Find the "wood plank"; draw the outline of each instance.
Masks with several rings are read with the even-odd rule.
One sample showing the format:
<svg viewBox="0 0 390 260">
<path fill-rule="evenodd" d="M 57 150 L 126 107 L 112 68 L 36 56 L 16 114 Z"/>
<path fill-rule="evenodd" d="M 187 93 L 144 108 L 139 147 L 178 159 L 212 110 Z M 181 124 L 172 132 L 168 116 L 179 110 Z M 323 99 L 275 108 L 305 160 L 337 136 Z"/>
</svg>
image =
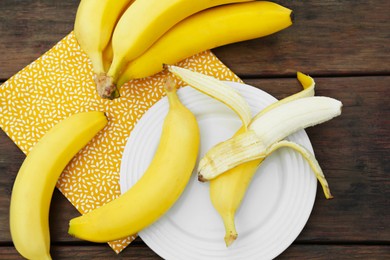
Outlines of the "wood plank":
<svg viewBox="0 0 390 260">
<path fill-rule="evenodd" d="M 313 75 L 390 74 L 390 22 L 390 2 L 377 0 L 365 1 L 350 0 L 346 1 L 329 0 L 325 1 L 296 1 L 278 0 L 277 2 L 295 11 L 295 22 L 293 26 L 284 31 L 268 37 L 222 47 L 214 51 L 219 58 L 235 72 L 241 76 L 269 76 L 292 75 L 297 69 Z M 19 3 L 12 0 L 1 0 L 0 5 L 1 14 L 0 19 L 0 62 L 1 66 L 0 79 L 7 79 L 42 54 L 72 30 L 75 15 L 79 1 L 41 0 L 42 1 L 27 0 Z"/>
<path fill-rule="evenodd" d="M 38 1 L 34 0 L 17 1 L 11 0 L 2 0 L 0 3 L 0 61 L 1 67 L 0 78 L 5 80 L 39 57 L 65 36 L 72 30 L 75 16 L 79 0 L 70 0 L 66 1 L 56 0 L 42 0 Z"/>
<path fill-rule="evenodd" d="M 333 97 L 342 101 L 344 105 L 342 116 L 320 126 L 308 129 L 308 133 L 314 147 L 318 159 L 328 179 L 335 199 L 330 201 L 325 200 L 320 190 L 318 190 L 317 199 L 311 216 L 307 225 L 296 241 L 300 242 L 325 242 L 329 241 L 346 242 L 390 242 L 390 233 L 385 231 L 390 225 L 390 214 L 388 203 L 390 182 L 388 178 L 389 166 L 388 150 L 390 146 L 390 139 L 388 132 L 390 107 L 387 96 L 389 77 L 339 77 L 337 78 L 317 78 L 317 95 L 324 95 Z M 22 162 L 24 156 L 2 131 L 0 137 L 0 212 L 0 242 L 11 241 L 8 224 L 9 202 L 13 181 Z M 68 220 L 79 213 L 56 191 L 52 204 L 51 219 L 53 241 L 77 241 L 67 234 Z M 249 79 L 245 81 L 270 93 L 279 99 L 300 90 L 295 79 L 285 79 Z"/>
<path fill-rule="evenodd" d="M 390 247 L 373 245 L 372 246 L 358 245 L 298 245 L 294 244 L 275 259 L 315 259 L 319 260 L 338 259 L 366 259 L 375 260 L 390 259 Z M 53 259 L 78 259 L 80 260 L 93 259 L 97 260 L 116 259 L 153 260 L 162 259 L 144 244 L 139 245 L 131 245 L 118 255 L 117 255 L 106 246 L 102 245 L 90 246 L 91 245 L 75 246 L 77 245 L 69 246 L 56 245 L 51 248 L 51 252 Z M 23 259 L 13 247 L 7 247 L 0 247 L 0 253 L 4 259 L 14 260 L 19 259 Z"/>
<path fill-rule="evenodd" d="M 286 259 L 314 259 L 318 260 L 339 259 L 347 260 L 350 259 L 363 259 L 378 260 L 389 259 L 390 255 L 390 246 L 382 246 L 346 245 L 296 245 L 294 244 L 284 252 L 277 258 L 279 260 Z"/>
<path fill-rule="evenodd" d="M 335 0 L 319 1 L 299 1 L 277 0 L 276 2 L 293 10 L 295 15 L 295 22 L 290 28 L 271 36 L 228 46 L 221 47 L 213 52 L 236 73 L 242 76 L 261 76 L 292 75 L 297 70 L 316 75 L 386 74 L 390 74 L 390 65 L 388 61 L 390 57 L 390 14 L 390 2 L 377 0 L 369 1 L 339 1 Z"/>
</svg>

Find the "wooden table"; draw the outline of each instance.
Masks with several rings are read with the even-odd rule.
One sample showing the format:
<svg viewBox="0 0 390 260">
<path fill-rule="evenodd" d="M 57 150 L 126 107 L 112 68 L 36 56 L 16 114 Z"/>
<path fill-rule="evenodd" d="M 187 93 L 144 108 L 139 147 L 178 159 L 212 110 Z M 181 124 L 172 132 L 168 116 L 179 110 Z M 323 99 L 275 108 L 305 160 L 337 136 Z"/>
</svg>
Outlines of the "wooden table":
<svg viewBox="0 0 390 260">
<path fill-rule="evenodd" d="M 275 1 L 295 11 L 295 25 L 273 36 L 214 49 L 214 53 L 247 83 L 258 87 L 280 99 L 299 90 L 299 86 L 295 78 L 295 72 L 299 70 L 314 77 L 317 83 L 316 94 L 330 96 L 342 101 L 344 105 L 342 116 L 324 124 L 307 130 L 319 161 L 331 186 L 335 199 L 327 202 L 319 188 L 311 216 L 303 231 L 292 245 L 278 259 L 390 259 L 390 184 L 389 139 L 390 121 L 390 101 L 389 97 L 390 79 L 390 1 L 369 0 L 281 1 Z M 72 30 L 74 19 L 79 0 L 27 0 L 23 1 L 1 0 L 0 5 L 0 81 L 3 82 L 42 54 Z M 95 244 L 81 241 L 67 235 L 68 221 L 79 214 L 66 199 L 56 189 L 52 202 L 50 217 L 52 244 L 52 255 L 54 259 L 161 259 L 139 239 L 134 242 L 118 256 L 105 244 Z M 9 202 L 14 179 L 25 156 L 1 130 L 0 135 L 0 259 L 21 259 L 12 244 L 9 229 Z"/>
</svg>

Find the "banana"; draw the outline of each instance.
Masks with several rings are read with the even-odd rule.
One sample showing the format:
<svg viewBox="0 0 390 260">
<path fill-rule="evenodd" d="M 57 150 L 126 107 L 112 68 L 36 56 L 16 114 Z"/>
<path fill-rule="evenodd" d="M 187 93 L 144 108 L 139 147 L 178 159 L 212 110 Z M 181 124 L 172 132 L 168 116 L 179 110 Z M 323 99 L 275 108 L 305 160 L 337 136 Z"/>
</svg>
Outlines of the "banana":
<svg viewBox="0 0 390 260">
<path fill-rule="evenodd" d="M 64 168 L 77 152 L 87 144 L 106 124 L 107 120 L 103 113 L 99 112 L 88 112 L 73 115 L 57 124 L 44 135 L 31 150 L 24 161 L 19 171 L 14 184 L 11 197 L 10 208 L 10 229 L 13 242 L 18 252 L 24 257 L 30 259 L 51 259 L 50 252 L 50 242 L 49 223 L 48 219 L 51 197 L 58 179 Z"/>
<path fill-rule="evenodd" d="M 286 28 L 292 24 L 292 11 L 277 4 L 263 1 L 231 4 L 208 9 L 195 14 L 178 23 L 166 33 L 143 54 L 128 64 L 120 75 L 117 84 L 118 89 L 125 83 L 132 79 L 147 77 L 159 72 L 163 69 L 163 64 L 174 64 L 186 58 L 206 50 L 211 49 L 228 44 L 266 36 Z"/>
<path fill-rule="evenodd" d="M 299 130 L 325 122 L 341 114 L 342 103 L 338 100 L 327 97 L 303 97 L 305 98 L 295 99 L 275 107 L 252 120 L 246 132 L 233 137 L 212 147 L 200 161 L 198 167 L 199 180 L 210 180 L 231 169 L 241 164 L 252 160 L 264 158 L 276 150 L 282 147 L 286 147 L 291 148 L 301 154 L 308 163 L 322 186 L 326 199 L 332 198 L 328 184 L 320 167 L 314 155 L 305 148 L 295 143 L 282 140 L 289 135 Z"/>
<path fill-rule="evenodd" d="M 215 78 L 172 65 L 166 65 L 169 71 L 195 89 L 220 101 L 232 109 L 241 119 L 243 125 L 232 138 L 211 148 L 201 160 L 198 166 L 198 181 L 210 181 L 210 197 L 213 205 L 222 218 L 225 228 L 225 242 L 228 247 L 238 237 L 234 221 L 235 213 L 240 205 L 249 184 L 258 167 L 267 155 L 283 147 L 291 148 L 302 155 L 306 159 L 323 188 L 326 199 L 332 198 L 328 183 L 314 155 L 305 148 L 293 142 L 281 140 L 295 131 L 327 121 L 336 116 L 340 115 L 342 104 L 337 100 L 325 97 L 314 97 L 315 81 L 309 76 L 297 71 L 297 77 L 302 86 L 303 90 L 268 106 L 251 119 L 251 113 L 249 106 L 243 98 L 231 88 Z"/>
<path fill-rule="evenodd" d="M 259 166 L 262 162 L 264 158 L 260 158 L 240 164 L 240 165 L 227 171 L 223 174 L 215 178 L 210 180 L 210 198 L 214 207 L 222 218 L 225 228 L 225 239 L 226 246 L 230 246 L 237 238 L 238 236 L 235 225 L 235 213 L 240 206 L 243 198 L 250 183 Z M 312 78 L 299 72 L 298 71 L 297 77 L 304 89 L 300 92 L 291 96 L 287 97 L 268 106 L 256 115 L 258 117 L 276 107 L 295 99 L 306 97 L 314 95 L 314 88 L 315 84 Z M 234 136 L 240 135 L 246 131 L 246 129 L 243 125 L 235 134 Z"/>
<path fill-rule="evenodd" d="M 225 227 L 225 239 L 226 246 L 230 246 L 237 238 L 238 234 L 235 225 L 235 215 L 236 211 L 239 207 L 249 185 L 255 173 L 263 159 L 263 158 L 251 161 L 242 164 L 232 169 L 227 171 L 214 179 L 210 180 L 210 198 L 213 205 L 222 219 Z M 245 127 L 241 127 L 234 135 L 238 135 L 246 131 Z"/>
<path fill-rule="evenodd" d="M 98 75 L 105 72 L 104 64 L 102 55 L 104 50 L 109 43 L 114 28 L 121 15 L 124 11 L 134 0 L 98 0 L 100 1 L 92 0 L 82 0 L 79 5 L 76 15 L 74 29 L 75 36 L 80 46 L 91 60 L 95 74 Z"/>
<path fill-rule="evenodd" d="M 108 71 L 108 70 L 111 65 L 113 57 L 112 41 L 110 39 L 110 42 L 109 42 L 104 50 L 102 55 L 103 59 L 103 63 L 104 71 Z"/>
<path fill-rule="evenodd" d="M 169 79 L 166 84 L 166 91 L 169 102 L 169 110 L 164 122 L 161 138 L 154 157 L 146 172 L 134 186 L 118 198 L 84 215 L 70 220 L 69 234 L 82 239 L 97 242 L 106 242 L 126 237 L 134 234 L 153 223 L 171 208 L 186 187 L 196 163 L 200 141 L 200 134 L 196 118 L 180 101 L 176 93 L 176 88 Z"/>
<path fill-rule="evenodd" d="M 113 98 L 117 97 L 116 84 L 119 76 L 124 69 L 126 64 L 142 54 L 159 38 L 167 31 L 177 23 L 187 17 L 202 10 L 215 6 L 237 2 L 246 2 L 251 0 L 156 0 L 142 0 L 140 1 L 135 1 L 123 14 L 116 26 L 112 36 L 113 52 L 113 61 L 106 75 L 99 75 L 96 81 L 99 95 L 104 98 Z M 189 30 L 188 34 L 192 34 Z"/>
</svg>

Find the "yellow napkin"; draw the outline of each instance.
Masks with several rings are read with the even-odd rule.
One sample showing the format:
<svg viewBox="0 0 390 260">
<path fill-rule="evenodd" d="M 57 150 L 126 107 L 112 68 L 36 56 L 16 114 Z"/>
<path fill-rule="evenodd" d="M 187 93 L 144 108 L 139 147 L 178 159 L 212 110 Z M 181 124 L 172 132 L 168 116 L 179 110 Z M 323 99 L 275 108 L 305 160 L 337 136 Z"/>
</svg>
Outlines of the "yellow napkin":
<svg viewBox="0 0 390 260">
<path fill-rule="evenodd" d="M 89 59 L 80 48 L 72 32 L 50 50 L 11 78 L 0 87 L 0 126 L 22 151 L 27 154 L 35 143 L 52 127 L 61 120 L 75 113 L 95 110 L 107 112 L 108 120 L 108 125 L 83 149 L 76 155 L 63 172 L 56 186 L 76 208 L 83 214 L 112 200 L 120 195 L 119 178 L 120 164 L 124 147 L 133 127 L 146 111 L 163 96 L 163 90 L 164 72 L 145 79 L 131 81 L 121 89 L 121 98 L 112 101 L 102 99 L 96 94 L 95 87 L 92 77 L 93 73 Z M 182 61 L 178 65 L 225 80 L 240 81 L 240 79 L 218 60 L 209 50 Z M 110 246 L 118 253 L 134 240 L 135 235 L 126 239 L 110 242 Z"/>
</svg>

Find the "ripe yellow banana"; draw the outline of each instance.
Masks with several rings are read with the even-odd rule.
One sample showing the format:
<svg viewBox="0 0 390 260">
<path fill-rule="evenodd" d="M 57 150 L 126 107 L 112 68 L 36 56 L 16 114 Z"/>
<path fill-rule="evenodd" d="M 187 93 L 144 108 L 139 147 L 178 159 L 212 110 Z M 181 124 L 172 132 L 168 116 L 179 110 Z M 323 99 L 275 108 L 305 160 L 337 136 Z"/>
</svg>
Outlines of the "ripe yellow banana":
<svg viewBox="0 0 390 260">
<path fill-rule="evenodd" d="M 258 159 L 244 163 L 232 169 L 227 171 L 214 179 L 210 180 L 210 198 L 213 205 L 222 219 L 225 227 L 225 239 L 226 246 L 230 246 L 238 236 L 235 225 L 235 215 L 236 211 L 239 207 L 249 185 L 258 167 L 263 160 L 264 159 Z M 246 131 L 242 126 L 234 135 L 238 135 Z"/>
<path fill-rule="evenodd" d="M 180 102 L 176 93 L 176 89 L 169 80 L 166 86 L 166 90 L 169 102 L 169 111 L 165 119 L 159 145 L 152 161 L 145 173 L 137 183 L 120 197 L 82 216 L 70 220 L 69 234 L 82 239 L 97 242 L 105 242 L 122 238 L 136 233 L 154 222 L 170 209 L 184 190 L 194 169 L 199 149 L 200 137 L 199 129 L 195 116 Z"/>
<path fill-rule="evenodd" d="M 79 5 L 76 16 L 74 28 L 74 32 L 77 40 L 81 47 L 91 60 L 95 74 L 100 74 L 105 72 L 102 54 L 104 50 L 107 46 L 111 38 L 113 30 L 122 13 L 134 0 L 87 0 L 82 0 Z"/>
<path fill-rule="evenodd" d="M 123 84 L 132 79 L 150 76 L 162 70 L 164 64 L 174 64 L 186 58 L 203 51 L 231 43 L 243 41 L 265 36 L 289 27 L 292 23 L 291 15 L 292 11 L 277 4 L 264 1 L 254 1 L 256 2 L 238 3 L 215 7 L 200 12 L 193 15 L 178 23 L 166 33 L 143 54 L 128 64 L 125 69 L 121 74 L 117 83 L 119 89 Z"/>
<path fill-rule="evenodd" d="M 159 38 L 167 31 L 177 23 L 187 17 L 202 10 L 215 6 L 236 2 L 245 2 L 251 0 L 156 0 L 142 0 L 140 1 L 135 1 L 124 13 L 118 22 L 112 37 L 113 51 L 113 61 L 106 75 L 102 75 L 97 79 L 98 87 L 98 92 L 104 98 L 115 98 L 117 94 L 116 91 L 116 83 L 120 74 L 124 69 L 126 64 L 142 54 Z M 189 30 L 188 35 L 192 35 Z"/>
<path fill-rule="evenodd" d="M 43 136 L 28 154 L 19 171 L 14 184 L 11 197 L 10 210 L 10 229 L 13 242 L 18 252 L 24 257 L 30 259 L 51 259 L 50 254 L 50 242 L 49 223 L 48 219 L 51 197 L 58 179 L 64 168 L 77 152 L 87 144 L 106 124 L 107 120 L 103 113 L 99 112 L 88 112 L 73 115 L 57 124 Z"/>
<path fill-rule="evenodd" d="M 222 218 L 225 228 L 225 240 L 226 246 L 230 246 L 238 236 L 235 225 L 235 213 L 240 206 L 243 198 L 250 183 L 259 166 L 262 162 L 264 158 L 260 158 L 241 164 L 236 167 L 229 170 L 210 181 L 210 198 L 214 207 Z M 275 107 L 295 99 L 306 97 L 314 95 L 314 80 L 310 77 L 298 72 L 297 76 L 302 85 L 304 90 L 296 94 L 276 102 L 261 111 L 257 116 L 258 117 Z M 234 136 L 240 135 L 247 130 L 244 126 L 238 130 Z"/>
</svg>

